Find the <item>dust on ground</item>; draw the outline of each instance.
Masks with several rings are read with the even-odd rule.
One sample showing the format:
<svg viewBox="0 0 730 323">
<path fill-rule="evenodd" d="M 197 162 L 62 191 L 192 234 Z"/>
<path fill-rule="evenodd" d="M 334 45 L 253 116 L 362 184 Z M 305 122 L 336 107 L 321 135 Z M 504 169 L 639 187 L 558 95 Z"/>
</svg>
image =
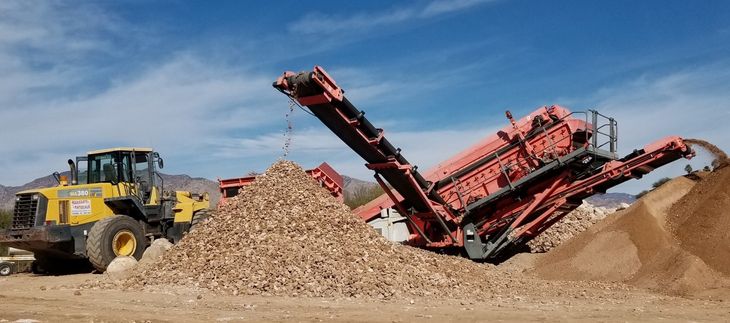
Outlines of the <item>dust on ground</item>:
<svg viewBox="0 0 730 323">
<path fill-rule="evenodd" d="M 614 214 L 545 255 L 521 254 L 497 267 L 393 244 L 384 240 L 317 185 L 295 164 L 283 161 L 276 164 L 230 204 L 172 248 L 155 267 L 139 267 L 127 280 L 111 281 L 103 275 L 41 276 L 22 274 L 0 279 L 0 320 L 81 321 L 330 321 L 395 322 L 419 321 L 452 322 L 469 320 L 556 321 L 599 320 L 622 321 L 726 321 L 730 312 L 727 281 L 722 246 L 727 246 L 724 210 L 730 167 L 700 177 L 699 183 L 682 176 L 658 188 L 627 209 Z M 711 232 L 703 242 L 689 239 L 698 232 Z M 699 252 L 705 244 L 721 244 L 716 251 Z M 706 212 L 706 218 L 696 218 L 698 212 Z M 709 229 L 707 220 L 718 227 Z"/>
<path fill-rule="evenodd" d="M 639 290 L 629 290 L 617 293 L 596 287 L 579 289 L 580 294 L 567 294 L 548 297 L 534 296 L 532 292 L 523 295 L 460 299 L 440 296 L 385 300 L 347 298 L 295 297 L 242 295 L 230 296 L 191 288 L 159 290 L 155 292 L 147 290 L 81 290 L 74 286 L 86 281 L 102 279 L 102 275 L 87 274 L 63 276 L 36 276 L 29 273 L 0 278 L 0 321 L 33 320 L 44 322 L 411 322 L 520 321 L 549 321 L 570 322 L 591 320 L 602 321 L 638 321 L 642 322 L 695 321 L 726 321 L 730 311 L 725 303 L 679 298 L 654 294 Z M 536 289 L 551 288 L 547 285 Z"/>
</svg>

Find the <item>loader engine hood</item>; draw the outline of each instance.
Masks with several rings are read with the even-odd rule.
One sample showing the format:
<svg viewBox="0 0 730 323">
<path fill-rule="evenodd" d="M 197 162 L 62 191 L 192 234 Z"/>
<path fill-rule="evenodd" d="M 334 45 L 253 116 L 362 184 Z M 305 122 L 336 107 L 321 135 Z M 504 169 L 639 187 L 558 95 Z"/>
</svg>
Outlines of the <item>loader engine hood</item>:
<svg viewBox="0 0 730 323">
<path fill-rule="evenodd" d="M 23 230 L 39 226 L 59 224 L 76 224 L 88 217 L 92 217 L 104 204 L 104 193 L 113 191 L 110 184 L 102 183 L 100 184 L 93 184 L 62 186 L 21 191 L 16 194 L 13 215 L 12 230 Z"/>
</svg>

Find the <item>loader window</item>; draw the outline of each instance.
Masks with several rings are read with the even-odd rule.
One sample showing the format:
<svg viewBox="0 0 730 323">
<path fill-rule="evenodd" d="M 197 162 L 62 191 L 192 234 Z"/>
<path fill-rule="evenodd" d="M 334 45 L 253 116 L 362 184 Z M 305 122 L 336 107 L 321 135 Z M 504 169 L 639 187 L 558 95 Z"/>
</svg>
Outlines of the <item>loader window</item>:
<svg viewBox="0 0 730 323">
<path fill-rule="evenodd" d="M 88 182 L 88 162 L 86 158 L 87 157 L 77 157 L 77 161 L 76 164 L 78 176 L 77 181 L 77 183 L 81 185 L 83 184 L 87 184 Z"/>
<path fill-rule="evenodd" d="M 120 175 L 120 179 L 121 178 L 120 182 L 132 182 L 132 175 L 131 158 L 130 153 L 125 152 L 121 154 Z"/>
<path fill-rule="evenodd" d="M 117 170 L 115 166 L 115 158 L 114 154 L 101 154 L 103 155 L 90 156 L 89 161 L 89 175 L 88 182 L 90 183 L 113 182 L 118 182 Z"/>
<path fill-rule="evenodd" d="M 151 185 L 150 181 L 149 168 L 149 164 L 147 154 L 137 152 L 135 155 L 135 169 L 136 175 L 140 181 L 144 182 L 148 185 Z"/>
</svg>

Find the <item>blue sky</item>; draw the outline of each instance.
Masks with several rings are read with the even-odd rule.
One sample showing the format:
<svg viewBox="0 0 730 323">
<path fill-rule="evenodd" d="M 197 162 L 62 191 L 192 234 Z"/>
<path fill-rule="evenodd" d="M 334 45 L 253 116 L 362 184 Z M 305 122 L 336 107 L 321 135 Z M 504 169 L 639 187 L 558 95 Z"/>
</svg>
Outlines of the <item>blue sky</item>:
<svg viewBox="0 0 730 323">
<path fill-rule="evenodd" d="M 542 105 L 561 104 L 575 110 L 594 108 L 619 119 L 621 153 L 627 153 L 665 135 L 705 138 L 730 151 L 730 141 L 730 3 L 723 1 L 533 1 L 526 0 L 348 1 L 209 2 L 205 1 L 34 2 L 0 1 L 0 138 L 4 139 L 0 149 L 0 185 L 18 185 L 64 168 L 66 158 L 97 148 L 120 145 L 153 146 L 166 158 L 166 172 L 211 178 L 240 176 L 252 170 L 261 171 L 282 155 L 288 100 L 271 88 L 271 82 L 285 70 L 304 70 L 322 64 L 346 91 L 351 101 L 366 112 L 376 125 L 383 128 L 408 159 L 426 169 L 506 124 L 503 111 L 509 108 L 516 116 L 525 114 Z M 371 177 L 363 162 L 314 118 L 297 109 L 292 118 L 294 126 L 292 150 L 288 157 L 308 168 L 326 160 L 344 174 L 367 179 Z M 659 177 L 680 174 L 687 162 L 679 162 L 643 180 L 627 183 L 615 190 L 637 192 Z M 692 162 L 696 167 L 709 163 L 703 155 Z"/>
</svg>

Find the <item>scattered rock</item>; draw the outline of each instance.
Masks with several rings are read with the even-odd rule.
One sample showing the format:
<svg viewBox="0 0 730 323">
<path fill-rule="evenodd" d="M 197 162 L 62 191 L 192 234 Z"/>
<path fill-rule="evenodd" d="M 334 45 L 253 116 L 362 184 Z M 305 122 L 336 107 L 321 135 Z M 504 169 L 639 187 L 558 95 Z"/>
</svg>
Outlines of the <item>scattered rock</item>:
<svg viewBox="0 0 730 323">
<path fill-rule="evenodd" d="M 223 208 L 211 214 L 210 220 L 202 224 L 167 252 L 156 266 L 140 266 L 121 286 L 134 289 L 155 284 L 193 286 L 231 295 L 252 294 L 293 296 L 356 297 L 390 298 L 402 296 L 455 295 L 486 295 L 511 284 L 494 285 L 491 281 L 496 274 L 491 265 L 476 263 L 461 257 L 443 255 L 390 242 L 350 212 L 349 208 L 336 200 L 308 176 L 300 166 L 288 161 L 281 161 L 274 164 L 251 185 L 246 187 Z"/>
<path fill-rule="evenodd" d="M 162 256 L 174 245 L 166 239 L 155 239 L 152 243 L 145 251 L 142 257 L 139 261 L 140 264 L 147 265 L 157 263 L 162 259 Z"/>
<path fill-rule="evenodd" d="M 105 273 L 110 279 L 114 280 L 118 280 L 126 278 L 131 274 L 131 270 L 139 263 L 134 257 L 125 256 L 117 257 L 109 264 Z"/>
<path fill-rule="evenodd" d="M 546 252 L 566 241 L 590 227 L 610 214 L 614 213 L 618 209 L 612 209 L 594 206 L 584 201 L 583 204 L 568 214 L 541 234 L 528 243 L 531 252 L 536 253 Z M 622 203 L 622 207 L 627 208 L 628 204 Z"/>
</svg>

